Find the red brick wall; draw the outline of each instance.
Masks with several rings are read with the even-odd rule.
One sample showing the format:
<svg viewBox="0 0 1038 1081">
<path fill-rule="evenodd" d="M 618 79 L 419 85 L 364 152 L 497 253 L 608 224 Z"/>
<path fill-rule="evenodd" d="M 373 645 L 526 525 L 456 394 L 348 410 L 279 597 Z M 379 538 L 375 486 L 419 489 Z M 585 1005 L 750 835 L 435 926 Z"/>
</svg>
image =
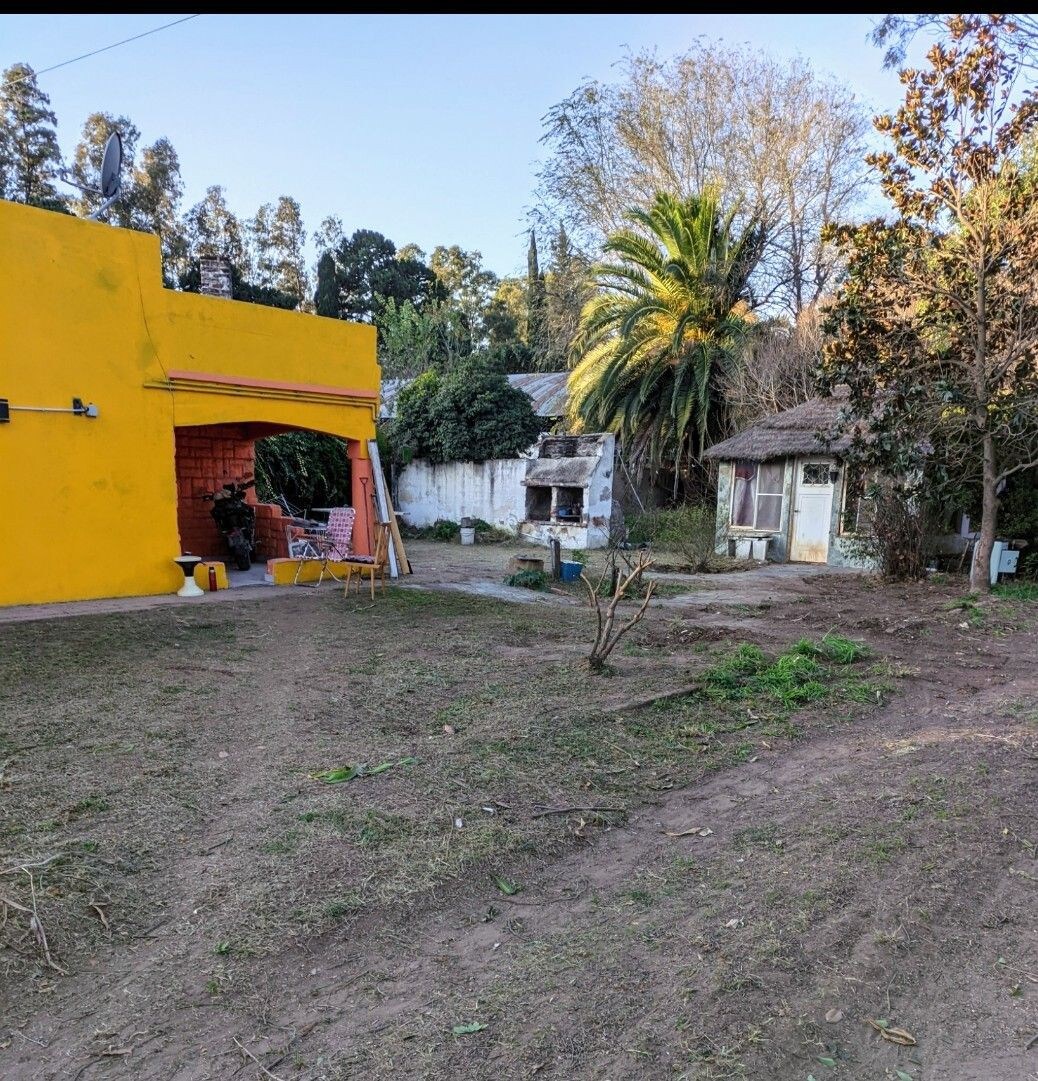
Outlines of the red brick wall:
<svg viewBox="0 0 1038 1081">
<path fill-rule="evenodd" d="M 226 544 L 211 516 L 211 503 L 200 498 L 204 494 L 218 489 L 225 483 L 254 475 L 254 438 L 248 425 L 214 425 L 177 428 L 175 434 L 176 471 L 178 491 L 178 523 L 182 551 L 225 560 L 227 553 Z M 262 560 L 288 554 L 280 508 L 258 503 L 256 526 L 257 558 Z M 255 492 L 249 489 L 249 502 L 256 503 Z"/>
</svg>

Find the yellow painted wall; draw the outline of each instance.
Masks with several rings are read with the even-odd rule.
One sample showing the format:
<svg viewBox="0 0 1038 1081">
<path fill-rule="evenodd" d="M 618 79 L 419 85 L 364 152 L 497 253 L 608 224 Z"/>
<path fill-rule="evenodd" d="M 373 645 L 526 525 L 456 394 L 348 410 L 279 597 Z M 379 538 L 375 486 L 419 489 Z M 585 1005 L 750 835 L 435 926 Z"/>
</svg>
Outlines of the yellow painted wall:
<svg viewBox="0 0 1038 1081">
<path fill-rule="evenodd" d="M 174 426 L 261 420 L 363 440 L 374 438 L 379 380 L 373 327 L 163 289 L 157 237 L 0 201 L 0 396 L 18 405 L 69 407 L 74 395 L 99 406 L 99 418 L 13 411 L 0 432 L 0 605 L 173 592 L 183 579 L 170 560 L 181 551 L 177 531 Z M 228 377 L 229 385 L 168 377 L 177 371 Z M 41 551 L 60 553 L 61 559 L 32 560 Z M 249 381 L 291 383 L 291 387 L 252 386 Z"/>
</svg>

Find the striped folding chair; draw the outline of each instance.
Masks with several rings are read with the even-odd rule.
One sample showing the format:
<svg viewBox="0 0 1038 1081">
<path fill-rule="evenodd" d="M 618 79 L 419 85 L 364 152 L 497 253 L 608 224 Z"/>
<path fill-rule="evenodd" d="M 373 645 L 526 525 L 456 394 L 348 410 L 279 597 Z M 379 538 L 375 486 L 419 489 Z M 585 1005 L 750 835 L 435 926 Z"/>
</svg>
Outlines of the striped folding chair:
<svg viewBox="0 0 1038 1081">
<path fill-rule="evenodd" d="M 320 586 L 326 574 L 340 584 L 345 580 L 338 576 L 329 564 L 333 562 L 341 562 L 350 558 L 350 551 L 356 511 L 350 507 L 330 509 L 326 529 L 307 538 L 309 542 L 308 550 L 300 556 L 293 584 L 299 584 L 299 579 L 305 564 L 315 562 L 320 564 L 319 576 L 313 586 Z"/>
</svg>

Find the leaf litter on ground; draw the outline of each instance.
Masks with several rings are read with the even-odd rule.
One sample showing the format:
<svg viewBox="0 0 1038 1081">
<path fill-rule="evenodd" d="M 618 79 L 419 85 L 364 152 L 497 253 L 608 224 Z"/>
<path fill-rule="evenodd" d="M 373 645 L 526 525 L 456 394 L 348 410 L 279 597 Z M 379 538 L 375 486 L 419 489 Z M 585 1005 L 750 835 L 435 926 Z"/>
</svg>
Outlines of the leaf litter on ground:
<svg viewBox="0 0 1038 1081">
<path fill-rule="evenodd" d="M 374 776 L 387 771 L 391 768 L 416 764 L 419 759 L 412 757 L 408 757 L 395 761 L 385 762 L 370 767 L 367 763 L 359 763 L 348 766 L 310 773 L 310 778 L 326 784 L 334 784 L 347 782 L 362 777 Z"/>
<path fill-rule="evenodd" d="M 478 1022 L 461 1023 L 452 1027 L 452 1032 L 454 1036 L 462 1036 L 476 1033 L 489 1027 L 484 1023 Z"/>
</svg>

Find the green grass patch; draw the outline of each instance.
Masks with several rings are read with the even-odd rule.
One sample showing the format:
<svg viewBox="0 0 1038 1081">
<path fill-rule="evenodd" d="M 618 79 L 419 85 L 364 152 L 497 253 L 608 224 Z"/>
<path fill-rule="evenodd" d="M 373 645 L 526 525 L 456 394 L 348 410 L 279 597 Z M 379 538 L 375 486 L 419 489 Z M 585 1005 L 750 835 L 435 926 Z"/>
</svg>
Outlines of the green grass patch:
<svg viewBox="0 0 1038 1081">
<path fill-rule="evenodd" d="M 515 573 L 505 579 L 505 584 L 513 587 L 524 588 L 537 591 L 547 591 L 549 580 L 547 573 L 543 571 L 526 569 Z"/>
<path fill-rule="evenodd" d="M 792 652 L 811 657 L 824 659 L 834 664 L 844 665 L 854 663 L 871 655 L 869 648 L 865 645 L 840 635 L 828 633 L 816 642 L 806 638 L 800 639 L 792 648 Z"/>
<path fill-rule="evenodd" d="M 1038 601 L 1038 582 L 1019 581 L 995 585 L 992 589 L 992 593 L 997 597 L 1007 600 L 1026 602 Z"/>
<path fill-rule="evenodd" d="M 852 674 L 845 669 L 870 655 L 866 646 L 837 635 L 826 635 L 818 640 L 802 639 L 772 661 L 758 646 L 744 643 L 704 673 L 703 686 L 708 697 L 719 702 L 743 703 L 748 706 L 776 710 L 782 715 L 788 715 L 800 707 L 826 699 L 838 692 L 855 701 L 866 702 L 875 700 L 885 687 L 857 673 Z"/>
</svg>

